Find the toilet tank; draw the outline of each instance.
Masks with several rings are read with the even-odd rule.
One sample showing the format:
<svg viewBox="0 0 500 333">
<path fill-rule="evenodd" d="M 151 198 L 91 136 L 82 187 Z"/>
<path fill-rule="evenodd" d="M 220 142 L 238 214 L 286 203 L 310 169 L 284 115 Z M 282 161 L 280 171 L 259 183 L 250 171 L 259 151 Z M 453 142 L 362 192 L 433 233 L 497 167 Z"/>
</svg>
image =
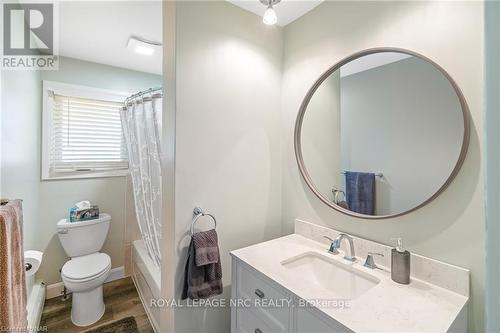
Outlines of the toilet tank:
<svg viewBox="0 0 500 333">
<path fill-rule="evenodd" d="M 70 257 L 75 257 L 99 252 L 102 248 L 109 229 L 111 218 L 109 214 L 104 213 L 100 214 L 98 219 L 70 223 L 68 219 L 61 219 L 57 224 L 57 230 L 60 241 L 66 253 Z"/>
</svg>

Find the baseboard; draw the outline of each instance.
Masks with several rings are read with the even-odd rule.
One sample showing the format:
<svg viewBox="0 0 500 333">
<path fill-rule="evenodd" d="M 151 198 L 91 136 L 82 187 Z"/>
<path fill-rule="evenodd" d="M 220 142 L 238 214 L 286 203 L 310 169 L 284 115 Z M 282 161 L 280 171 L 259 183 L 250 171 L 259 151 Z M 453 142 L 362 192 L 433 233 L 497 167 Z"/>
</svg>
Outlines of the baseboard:
<svg viewBox="0 0 500 333">
<path fill-rule="evenodd" d="M 64 286 L 63 282 L 60 282 L 46 286 L 46 299 L 48 299 L 56 297 L 63 295 Z M 118 280 L 125 277 L 124 270 L 124 266 L 122 266 L 111 269 L 108 277 L 104 283 L 110 282 L 113 281 Z"/>
<path fill-rule="evenodd" d="M 125 277 L 124 271 L 125 272 L 124 266 L 119 266 L 121 267 L 117 267 L 110 270 L 110 273 L 108 277 L 104 283 L 113 281 L 118 280 Z"/>
<path fill-rule="evenodd" d="M 45 297 L 46 297 L 46 287 L 43 282 L 37 281 L 33 286 L 30 294 L 28 300 L 27 310 L 28 314 L 27 321 L 28 319 L 28 332 L 38 332 L 39 330 L 40 322 L 43 310 Z"/>
<path fill-rule="evenodd" d="M 64 286 L 62 282 L 57 282 L 59 283 L 52 284 L 47 286 L 46 289 L 46 299 L 48 299 L 60 296 L 63 294 L 63 290 Z"/>
</svg>

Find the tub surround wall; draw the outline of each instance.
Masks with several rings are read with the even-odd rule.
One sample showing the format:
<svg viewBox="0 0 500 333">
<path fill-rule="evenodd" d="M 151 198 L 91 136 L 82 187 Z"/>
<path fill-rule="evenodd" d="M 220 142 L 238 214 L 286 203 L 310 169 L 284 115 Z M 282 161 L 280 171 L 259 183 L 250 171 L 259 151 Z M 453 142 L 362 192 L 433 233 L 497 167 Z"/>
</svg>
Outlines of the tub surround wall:
<svg viewBox="0 0 500 333">
<path fill-rule="evenodd" d="M 124 275 L 126 276 L 131 275 L 132 271 L 132 262 L 133 242 L 136 240 L 141 240 L 142 238 L 139 228 L 136 215 L 135 208 L 132 179 L 129 175 L 126 179 L 126 205 L 124 231 L 124 240 L 123 244 L 124 250 L 124 261 L 123 265 L 124 269 Z"/>
<path fill-rule="evenodd" d="M 484 192 L 481 158 L 483 146 L 483 65 L 484 49 L 483 34 L 484 21 L 483 2 L 325 2 L 284 28 L 284 56 L 282 94 L 283 137 L 282 142 L 283 165 L 282 212 L 284 233 L 293 233 L 293 221 L 297 218 L 326 226 L 385 244 L 390 244 L 390 237 L 403 237 L 409 250 L 431 258 L 468 268 L 471 272 L 471 296 L 469 326 L 470 332 L 484 332 L 484 278 L 485 272 Z M 317 199 L 304 182 L 297 168 L 293 148 L 293 130 L 298 108 L 307 91 L 321 73 L 344 57 L 361 50 L 381 46 L 401 47 L 423 54 L 440 64 L 455 80 L 463 91 L 471 112 L 471 139 L 467 157 L 458 175 L 448 189 L 430 204 L 410 214 L 396 218 L 378 221 L 361 220 L 336 212 Z M 426 177 L 424 172 L 416 177 Z"/>
</svg>

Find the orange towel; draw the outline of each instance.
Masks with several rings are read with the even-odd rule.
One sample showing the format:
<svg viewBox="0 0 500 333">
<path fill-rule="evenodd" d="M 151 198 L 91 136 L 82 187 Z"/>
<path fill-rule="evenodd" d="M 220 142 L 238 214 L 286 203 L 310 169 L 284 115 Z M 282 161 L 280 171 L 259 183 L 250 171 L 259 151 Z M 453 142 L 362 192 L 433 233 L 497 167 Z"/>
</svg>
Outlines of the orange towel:
<svg viewBox="0 0 500 333">
<path fill-rule="evenodd" d="M 5 204 L 0 206 L 0 327 L 7 332 L 23 332 L 27 330 L 27 321 L 25 273 L 24 263 L 23 240 L 23 232 L 22 227 L 23 223 L 22 206 L 22 200 L 13 200 Z"/>
</svg>

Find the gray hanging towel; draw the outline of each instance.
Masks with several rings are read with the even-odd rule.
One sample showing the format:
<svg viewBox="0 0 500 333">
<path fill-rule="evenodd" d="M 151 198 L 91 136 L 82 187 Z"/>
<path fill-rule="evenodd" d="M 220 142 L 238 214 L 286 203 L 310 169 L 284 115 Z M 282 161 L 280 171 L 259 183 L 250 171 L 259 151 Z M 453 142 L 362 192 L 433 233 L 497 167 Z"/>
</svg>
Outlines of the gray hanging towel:
<svg viewBox="0 0 500 333">
<path fill-rule="evenodd" d="M 218 238 L 215 229 L 213 229 L 208 231 L 195 233 L 192 238 L 194 243 L 195 253 L 195 262 L 198 267 L 203 266 L 209 264 L 214 264 L 219 262 L 219 257 Z"/>
<path fill-rule="evenodd" d="M 348 206 L 351 211 L 362 214 L 371 215 L 375 214 L 375 173 L 368 173 L 345 171 L 346 183 L 346 193 Z"/>
<path fill-rule="evenodd" d="M 217 235 L 215 230 L 208 230 L 210 231 L 196 233 L 192 236 L 188 251 L 188 255 L 185 270 L 184 285 L 182 295 L 182 299 L 190 298 L 191 299 L 204 299 L 221 294 L 223 290 L 222 279 L 222 271 L 220 259 L 220 255 L 217 242 Z"/>
</svg>

